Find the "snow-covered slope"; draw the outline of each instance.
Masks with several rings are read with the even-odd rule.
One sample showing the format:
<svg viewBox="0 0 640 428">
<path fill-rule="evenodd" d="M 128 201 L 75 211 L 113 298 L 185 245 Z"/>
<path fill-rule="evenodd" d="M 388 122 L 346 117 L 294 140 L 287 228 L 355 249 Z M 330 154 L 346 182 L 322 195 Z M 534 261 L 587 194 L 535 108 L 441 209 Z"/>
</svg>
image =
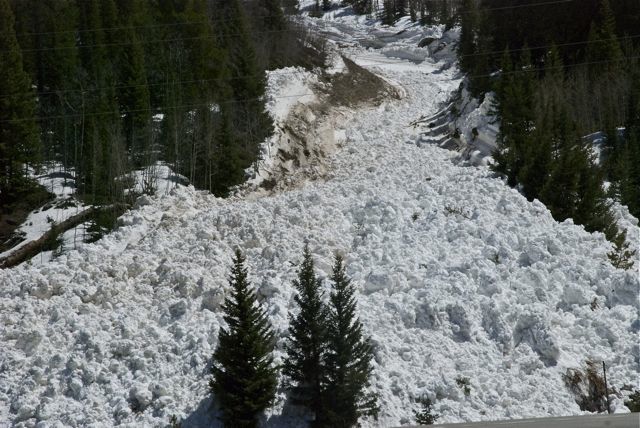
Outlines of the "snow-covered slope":
<svg viewBox="0 0 640 428">
<path fill-rule="evenodd" d="M 309 244 L 321 276 L 328 276 L 334 252 L 345 254 L 349 274 L 358 288 L 361 319 L 375 344 L 373 387 L 380 393 L 381 419 L 364 421 L 364 426 L 390 426 L 410 422 L 416 397 L 430 395 L 443 422 L 581 413 L 561 378 L 567 368 L 580 367 L 589 359 L 607 361 L 611 386 L 637 385 L 640 360 L 637 271 L 615 270 L 606 260 L 610 245 L 601 234 L 590 234 L 569 221 L 558 224 L 542 204 L 531 203 L 484 168 L 464 167 L 452 162 L 453 153 L 427 145 L 405 144 L 418 140 L 410 121 L 437 112 L 457 86 L 456 71 L 433 61 L 396 60 L 385 65 L 386 53 L 353 46 L 343 52 L 407 91 L 405 99 L 355 111 L 349 122 L 335 125 L 345 131 L 344 147 L 329 161 L 329 177 L 277 195 L 222 200 L 190 188 L 175 188 L 168 196 L 147 197 L 121 220 L 121 227 L 95 244 L 85 245 L 41 266 L 26 265 L 0 272 L 0 421 L 0 425 L 35 426 L 164 426 L 175 413 L 186 427 L 209 426 L 215 422 L 207 387 L 208 366 L 222 321 L 221 309 L 232 252 L 238 246 L 246 252 L 253 280 L 279 334 L 278 355 L 281 359 L 289 309 L 293 309 L 292 286 L 305 239 Z M 286 404 L 283 392 L 265 422 L 270 426 L 301 426 L 300 413 Z M 350 27 L 362 38 L 368 28 L 338 15 L 325 24 L 344 34 Z M 455 379 L 469 377 L 471 394 L 465 395 Z M 405 43 L 413 52 L 415 39 Z"/>
</svg>

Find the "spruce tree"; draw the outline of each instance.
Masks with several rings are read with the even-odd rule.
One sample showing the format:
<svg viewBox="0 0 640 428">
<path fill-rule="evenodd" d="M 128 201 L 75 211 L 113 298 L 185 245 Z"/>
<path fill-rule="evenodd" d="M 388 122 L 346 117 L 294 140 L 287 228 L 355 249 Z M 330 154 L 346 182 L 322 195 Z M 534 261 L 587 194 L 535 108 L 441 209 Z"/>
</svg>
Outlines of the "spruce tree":
<svg viewBox="0 0 640 428">
<path fill-rule="evenodd" d="M 31 90 L 29 76 L 24 71 L 21 52 L 14 30 L 14 16 L 7 0 L 0 0 L 0 97 L 0 163 L 0 202 L 8 202 L 15 196 L 16 186 L 23 180 L 23 172 L 21 168 L 23 164 L 36 162 L 40 154 L 38 133 L 35 118 L 35 95 Z"/>
<path fill-rule="evenodd" d="M 613 240 L 614 249 L 608 253 L 608 257 L 611 263 L 615 268 L 628 270 L 632 268 L 634 264 L 634 257 L 637 251 L 629 249 L 629 244 L 626 240 L 627 232 L 624 230 L 619 233 L 616 236 Z"/>
<path fill-rule="evenodd" d="M 458 56 L 460 67 L 463 71 L 468 73 L 472 72 L 476 58 L 474 54 L 476 51 L 476 34 L 478 27 L 478 10 L 475 0 L 464 0 L 462 4 L 462 13 L 460 17 L 460 23 L 461 27 L 460 38 L 458 45 Z"/>
<path fill-rule="evenodd" d="M 283 373 L 287 378 L 292 400 L 296 404 L 305 406 L 313 412 L 315 417 L 313 425 L 317 427 L 326 426 L 325 394 L 327 382 L 327 365 L 326 358 L 328 349 L 327 326 L 328 311 L 322 300 L 321 282 L 315 275 L 313 261 L 308 246 L 305 245 L 302 264 L 298 274 L 298 279 L 292 282 L 298 294 L 293 298 L 299 307 L 299 313 L 290 315 L 289 340 L 286 347 L 288 357 L 284 364 Z"/>
<path fill-rule="evenodd" d="M 144 52 L 137 35 L 133 29 L 129 17 L 127 27 L 122 30 L 123 39 L 131 44 L 119 52 L 121 56 L 118 61 L 119 81 L 122 82 L 118 95 L 121 113 L 123 117 L 123 129 L 127 148 L 133 161 L 134 166 L 139 167 L 151 163 L 150 153 L 150 115 L 150 94 L 146 74 L 144 59 Z"/>
<path fill-rule="evenodd" d="M 258 417 L 273 401 L 277 385 L 277 373 L 274 367 L 272 354 L 274 343 L 274 335 L 265 311 L 258 304 L 255 292 L 251 290 L 247 277 L 248 273 L 245 264 L 245 259 L 238 249 L 233 262 L 232 274 L 229 280 L 231 290 L 223 305 L 224 317 L 227 327 L 221 328 L 218 337 L 218 345 L 213 357 L 212 376 L 210 387 L 220 405 L 224 425 L 228 427 L 251 428 L 258 426 Z"/>
<path fill-rule="evenodd" d="M 439 415 L 434 414 L 432 409 L 433 404 L 429 398 L 424 398 L 419 401 L 422 407 L 420 411 L 414 411 L 414 417 L 417 424 L 424 425 L 433 425 L 439 417 Z"/>
<path fill-rule="evenodd" d="M 362 415 L 377 415 L 376 395 L 365 392 L 372 371 L 371 362 L 373 355 L 370 339 L 363 336 L 362 325 L 357 316 L 356 309 L 355 289 L 350 280 L 346 275 L 342 257 L 338 255 L 335 259 L 332 276 L 333 288 L 330 298 L 330 307 L 328 319 L 328 353 L 327 357 L 328 379 L 328 384 L 326 389 L 328 422 L 330 426 L 349 427 L 357 425 L 358 418 Z"/>
<path fill-rule="evenodd" d="M 534 98 L 534 77 L 532 71 L 530 51 L 525 48 L 515 70 L 512 67 L 511 59 L 508 49 L 504 53 L 502 63 L 502 74 L 496 90 L 498 108 L 497 112 L 500 120 L 500 131 L 498 137 L 498 147 L 494 155 L 496 162 L 494 169 L 505 175 L 510 186 L 515 186 L 520 172 L 524 165 L 524 158 L 527 145 L 531 143 L 531 136 L 535 121 L 535 113 L 533 104 Z"/>
<path fill-rule="evenodd" d="M 231 114 L 232 128 L 239 144 L 243 169 L 249 167 L 259 154 L 259 144 L 271 133 L 273 126 L 272 121 L 266 110 L 263 97 L 266 89 L 266 74 L 260 69 L 256 56 L 255 47 L 250 37 L 248 25 L 243 6 L 239 0 L 216 0 L 216 5 L 220 13 L 220 18 L 225 20 L 216 26 L 221 46 L 226 52 L 226 62 L 225 67 L 229 72 L 229 84 L 232 100 L 229 104 Z"/>
<path fill-rule="evenodd" d="M 589 35 L 586 56 L 586 61 L 595 63 L 590 65 L 590 69 L 595 73 L 605 70 L 611 71 L 619 68 L 619 62 L 623 55 L 621 47 L 617 37 L 615 19 L 608 0 L 601 0 L 598 15 L 598 20 L 592 23 Z"/>
<path fill-rule="evenodd" d="M 619 164 L 616 169 L 620 177 L 617 184 L 620 194 L 620 201 L 629 208 L 630 212 L 636 217 L 640 217 L 640 72 L 636 71 L 632 74 L 632 83 L 628 101 L 627 112 L 627 120 L 625 126 L 624 142 L 623 149 L 619 157 Z"/>
</svg>

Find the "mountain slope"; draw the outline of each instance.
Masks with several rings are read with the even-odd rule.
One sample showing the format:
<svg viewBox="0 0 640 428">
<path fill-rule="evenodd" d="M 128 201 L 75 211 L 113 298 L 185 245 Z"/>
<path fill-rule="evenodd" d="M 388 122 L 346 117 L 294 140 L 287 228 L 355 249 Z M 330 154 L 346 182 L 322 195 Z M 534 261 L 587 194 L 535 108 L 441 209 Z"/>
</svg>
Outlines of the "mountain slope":
<svg viewBox="0 0 640 428">
<path fill-rule="evenodd" d="M 336 132 L 344 135 L 343 147 L 328 160 L 326 179 L 307 183 L 296 189 L 269 196 L 222 199 L 188 188 L 177 188 L 169 196 L 148 198 L 121 219 L 122 227 L 99 241 L 38 267 L 25 265 L 0 272 L 0 419 L 29 427 L 42 420 L 46 426 L 163 425 L 173 413 L 186 420 L 183 426 L 211 426 L 213 415 L 207 387 L 209 360 L 215 348 L 230 261 L 236 246 L 245 250 L 253 282 L 265 302 L 280 339 L 277 348 L 281 359 L 288 312 L 293 306 L 293 281 L 306 239 L 322 277 L 329 276 L 334 251 L 344 253 L 349 273 L 357 287 L 361 320 L 375 343 L 374 386 L 380 395 L 380 421 L 366 420 L 364 426 L 389 426 L 411 421 L 416 396 L 431 395 L 442 422 L 581 413 L 561 377 L 568 368 L 581 367 L 587 359 L 607 360 L 609 381 L 617 388 L 638 380 L 638 273 L 613 269 L 606 258 L 611 245 L 599 234 L 590 234 L 569 221 L 558 224 L 542 204 L 529 202 L 486 169 L 457 165 L 451 152 L 417 142 L 419 137 L 409 122 L 436 113 L 459 83 L 455 69 L 429 58 L 416 62 L 415 41 L 431 31 L 408 26 L 402 39 L 379 36 L 399 31 L 340 17 L 325 23 L 347 38 L 371 35 L 392 45 L 396 56 L 403 45 L 413 60 L 398 59 L 354 45 L 341 52 L 406 91 L 405 99 L 353 110 L 347 123 L 336 123 Z M 299 426 L 301 415 L 286 404 L 282 392 L 267 422 L 271 426 Z M 467 397 L 455 379 L 469 377 L 470 393 Z"/>
</svg>

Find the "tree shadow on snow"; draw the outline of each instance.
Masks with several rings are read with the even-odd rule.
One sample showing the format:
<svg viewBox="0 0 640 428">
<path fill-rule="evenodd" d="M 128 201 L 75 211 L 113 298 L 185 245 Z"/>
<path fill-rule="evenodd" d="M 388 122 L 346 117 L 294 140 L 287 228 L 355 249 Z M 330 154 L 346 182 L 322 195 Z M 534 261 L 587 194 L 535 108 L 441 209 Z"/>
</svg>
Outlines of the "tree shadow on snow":
<svg viewBox="0 0 640 428">
<path fill-rule="evenodd" d="M 187 417 L 181 421 L 181 428 L 222 428 L 223 426 L 221 422 L 218 418 L 219 413 L 213 401 L 212 394 L 201 400 L 201 401 L 196 409 Z"/>
<path fill-rule="evenodd" d="M 181 428 L 223 428 L 223 424 L 218 418 L 220 414 L 218 409 L 213 400 L 213 395 L 209 395 L 200 402 L 195 410 L 188 416 L 181 421 Z M 308 414 L 304 408 L 292 404 L 289 398 L 285 402 L 281 413 L 261 417 L 260 427 L 277 428 L 297 428 L 305 425 L 309 419 Z"/>
</svg>

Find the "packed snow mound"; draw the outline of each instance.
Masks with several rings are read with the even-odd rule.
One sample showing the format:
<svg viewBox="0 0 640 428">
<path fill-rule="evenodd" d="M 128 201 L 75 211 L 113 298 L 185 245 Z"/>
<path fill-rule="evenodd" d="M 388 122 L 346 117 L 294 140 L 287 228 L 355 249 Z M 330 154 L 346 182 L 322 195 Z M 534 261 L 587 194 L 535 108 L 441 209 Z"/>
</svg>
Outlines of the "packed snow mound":
<svg viewBox="0 0 640 428">
<path fill-rule="evenodd" d="M 350 58 L 406 90 L 406 98 L 376 107 L 360 107 L 344 125 L 344 147 L 331 159 L 327 178 L 272 196 L 220 199 L 189 187 L 175 187 L 167 196 L 150 196 L 120 219 L 120 227 L 94 244 L 84 244 L 45 265 L 25 265 L 0 272 L 0 420 L 19 427 L 106 426 L 164 426 L 175 413 L 185 427 L 209 427 L 217 424 L 208 387 L 209 365 L 223 321 L 221 306 L 228 289 L 227 278 L 234 249 L 241 248 L 246 254 L 253 282 L 278 335 L 276 362 L 282 361 L 289 311 L 295 310 L 293 282 L 307 240 L 326 290 L 334 252 L 344 254 L 348 272 L 357 288 L 360 317 L 375 346 L 373 389 L 380 394 L 380 420 L 363 420 L 363 426 L 393 426 L 411 422 L 418 397 L 429 396 L 444 422 L 582 413 L 561 378 L 568 368 L 581 368 L 588 359 L 607 361 L 609 383 L 618 389 L 637 382 L 640 362 L 637 271 L 614 270 L 606 258 L 611 246 L 601 234 L 591 234 L 569 221 L 557 223 L 541 203 L 531 203 L 484 168 L 465 167 L 452 162 L 455 154 L 427 144 L 415 145 L 419 138 L 410 121 L 437 113 L 460 83 L 455 69 L 442 69 L 443 62 L 428 59 L 419 64 L 401 59 L 389 64 L 384 53 L 354 47 L 344 50 Z M 304 414 L 287 404 L 283 390 L 264 420 L 266 426 L 303 426 Z M 616 411 L 625 411 L 620 401 L 613 400 Z"/>
<path fill-rule="evenodd" d="M 388 426 L 409 420 L 415 396 L 432 395 L 443 421 L 579 413 L 576 403 L 561 381 L 567 367 L 578 367 L 587 359 L 606 360 L 611 369 L 609 382 L 619 388 L 638 379 L 637 333 L 632 330 L 638 309 L 636 273 L 612 269 L 605 256 L 611 247 L 601 235 L 588 233 L 569 222 L 558 224 L 541 204 L 532 203 L 484 170 L 453 166 L 448 152 L 428 146 L 420 148 L 403 144 L 401 136 L 375 123 L 379 113 L 371 110 L 352 123 L 347 136 L 349 145 L 335 161 L 335 176 L 326 182 L 309 184 L 302 189 L 257 200 L 223 200 L 183 187 L 124 216 L 121 229 L 93 245 L 87 245 L 39 268 L 27 266 L 0 272 L 0 310 L 2 322 L 0 365 L 0 418 L 27 426 L 38 421 L 73 426 L 127 424 L 150 427 L 165 423 L 173 413 L 206 424 L 208 362 L 215 348 L 222 317 L 220 306 L 227 290 L 226 279 L 233 250 L 238 247 L 246 251 L 254 283 L 279 334 L 278 353 L 281 357 L 288 311 L 293 309 L 291 281 L 295 276 L 304 240 L 308 240 L 321 276 L 329 275 L 333 252 L 345 254 L 349 273 L 358 287 L 361 318 L 376 347 L 374 387 L 381 395 L 381 420 L 368 426 Z M 466 397 L 456 383 L 458 377 L 469 377 L 472 393 Z M 271 418 L 274 426 L 282 424 L 283 394 Z M 402 110 L 389 109 L 390 125 Z"/>
</svg>

